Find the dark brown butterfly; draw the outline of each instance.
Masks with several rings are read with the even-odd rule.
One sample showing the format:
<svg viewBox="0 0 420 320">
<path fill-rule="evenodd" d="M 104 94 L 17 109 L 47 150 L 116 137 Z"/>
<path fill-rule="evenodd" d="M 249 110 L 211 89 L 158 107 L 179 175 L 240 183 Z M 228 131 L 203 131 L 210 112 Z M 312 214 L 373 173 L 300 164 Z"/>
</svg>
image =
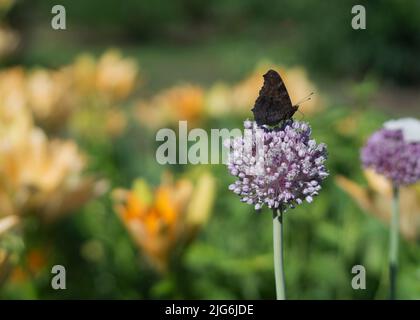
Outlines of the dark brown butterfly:
<svg viewBox="0 0 420 320">
<path fill-rule="evenodd" d="M 291 119 L 292 117 L 298 109 L 299 105 L 293 105 L 284 83 L 279 74 L 273 70 L 269 70 L 264 76 L 264 83 L 259 93 L 259 95 L 252 110 L 255 120 L 259 126 L 264 125 L 268 125 L 273 126 L 279 124 L 281 121 Z"/>
</svg>

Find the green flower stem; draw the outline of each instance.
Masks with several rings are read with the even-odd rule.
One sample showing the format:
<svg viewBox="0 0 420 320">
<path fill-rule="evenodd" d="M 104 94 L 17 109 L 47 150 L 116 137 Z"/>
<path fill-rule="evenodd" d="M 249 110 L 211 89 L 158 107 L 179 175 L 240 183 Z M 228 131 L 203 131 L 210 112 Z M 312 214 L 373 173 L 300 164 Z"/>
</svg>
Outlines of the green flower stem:
<svg viewBox="0 0 420 320">
<path fill-rule="evenodd" d="M 273 230 L 274 264 L 275 274 L 276 294 L 277 300 L 286 300 L 285 287 L 284 264 L 283 249 L 283 213 L 281 209 L 274 209 L 273 212 Z"/>
<path fill-rule="evenodd" d="M 398 257 L 398 253 L 399 231 L 399 189 L 396 185 L 393 188 L 393 196 L 392 213 L 390 231 L 389 257 L 390 293 L 390 299 L 394 301 L 397 297 L 397 279 Z"/>
</svg>

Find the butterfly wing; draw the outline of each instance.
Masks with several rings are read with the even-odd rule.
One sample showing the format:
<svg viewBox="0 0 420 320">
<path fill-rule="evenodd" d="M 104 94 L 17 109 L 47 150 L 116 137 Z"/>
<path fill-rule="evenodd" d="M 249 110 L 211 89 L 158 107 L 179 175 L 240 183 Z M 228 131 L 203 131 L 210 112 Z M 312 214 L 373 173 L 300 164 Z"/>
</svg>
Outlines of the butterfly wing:
<svg viewBox="0 0 420 320">
<path fill-rule="evenodd" d="M 269 70 L 264 76 L 264 84 L 259 93 L 259 96 L 256 101 L 253 110 L 254 118 L 258 125 L 276 125 L 281 121 L 289 119 L 293 116 L 297 109 L 297 107 L 293 106 L 291 100 L 284 83 L 279 74 L 273 70 Z"/>
</svg>

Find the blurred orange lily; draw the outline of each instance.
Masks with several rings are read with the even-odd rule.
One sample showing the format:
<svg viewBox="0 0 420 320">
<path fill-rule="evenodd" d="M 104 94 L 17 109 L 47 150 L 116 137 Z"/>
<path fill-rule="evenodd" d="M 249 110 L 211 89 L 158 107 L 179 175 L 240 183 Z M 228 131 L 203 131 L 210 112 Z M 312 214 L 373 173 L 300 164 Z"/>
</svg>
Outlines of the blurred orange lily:
<svg viewBox="0 0 420 320">
<path fill-rule="evenodd" d="M 175 249 L 183 246 L 192 240 L 199 227 L 205 223 L 209 216 L 214 197 L 214 178 L 208 173 L 202 173 L 194 184 L 190 179 L 181 179 L 174 182 L 171 176 L 165 175 L 160 186 L 151 192 L 148 184 L 142 179 L 136 180 L 131 190 L 118 189 L 113 192 L 113 196 L 116 210 L 125 225 L 136 243 L 156 269 L 161 272 L 167 271 L 172 256 Z"/>
<path fill-rule="evenodd" d="M 28 251 L 23 258 L 24 266 L 18 266 L 14 267 L 10 274 L 10 281 L 16 283 L 22 283 L 39 276 L 42 275 L 48 265 L 48 261 L 50 256 L 50 249 L 46 248 L 36 247 L 38 248 L 33 248 Z"/>
<path fill-rule="evenodd" d="M 50 140 L 41 129 L 35 127 L 28 121 L 22 121 L 18 116 L 16 123 L 6 120 L 14 120 L 13 116 L 5 119 L 0 117 L 0 180 L 0 217 L 11 215 L 21 215 L 35 211 L 44 219 L 50 220 L 62 213 L 71 211 L 92 197 L 103 192 L 102 183 L 95 182 L 93 178 L 84 176 L 83 171 L 86 165 L 86 160 L 73 141 L 64 141 L 56 139 Z"/>
<path fill-rule="evenodd" d="M 68 67 L 74 80 L 74 85 L 81 101 L 81 104 L 90 106 L 87 108 L 79 108 L 72 118 L 71 129 L 85 137 L 92 137 L 96 139 L 99 137 L 115 137 L 121 134 L 126 127 L 127 121 L 125 114 L 119 104 L 124 99 L 132 92 L 137 82 L 138 74 L 138 68 L 137 64 L 133 59 L 127 58 L 123 58 L 120 52 L 116 50 L 107 50 L 97 61 L 93 56 L 85 54 L 78 57 L 74 63 Z"/>
<path fill-rule="evenodd" d="M 204 107 L 204 91 L 201 87 L 189 84 L 185 84 L 167 89 L 159 93 L 148 101 L 139 101 L 137 105 L 137 113 L 139 121 L 150 128 L 157 128 L 169 123 L 173 123 L 182 120 L 187 120 L 193 125 L 201 118 Z"/>
<path fill-rule="evenodd" d="M 39 68 L 28 72 L 20 67 L 11 68 L 0 72 L 0 103 L 5 110 L 19 110 L 19 116 L 27 114 L 31 120 L 48 132 L 54 132 L 66 126 L 70 120 L 70 128 L 83 134 L 90 131 L 94 125 L 97 129 L 92 132 L 114 136 L 120 134 L 125 127 L 126 122 L 125 115 L 117 103 L 126 98 L 132 91 L 136 84 L 138 68 L 134 60 L 122 57 L 118 51 L 112 50 L 106 52 L 97 60 L 89 55 L 82 55 L 76 59 L 74 63 L 56 70 L 45 69 Z M 1 28 L 0 30 L 0 47 L 1 45 Z M 96 119 L 101 118 L 102 122 Z"/>
<path fill-rule="evenodd" d="M 27 75 L 27 93 L 28 106 L 33 113 L 37 121 L 45 128 L 55 130 L 59 126 L 63 126 L 69 117 L 77 109 L 77 93 L 71 94 L 69 92 L 74 92 L 73 81 L 70 74 L 66 68 L 56 71 L 50 71 L 43 69 L 38 69 L 31 72 Z"/>
<path fill-rule="evenodd" d="M 364 173 L 368 183 L 368 187 L 364 188 L 355 182 L 343 176 L 337 176 L 336 181 L 337 185 L 353 198 L 363 210 L 372 214 L 389 225 L 391 215 L 392 191 L 392 185 L 387 179 L 371 170 L 365 170 Z M 400 211 L 401 215 L 400 222 L 400 229 L 403 236 L 408 240 L 415 240 L 419 238 L 420 222 L 420 184 L 406 187 L 401 187 L 400 192 L 401 201 L 400 202 Z"/>
<path fill-rule="evenodd" d="M 30 113 L 25 109 L 27 105 L 26 86 L 26 82 L 24 69 L 20 67 L 15 67 L 0 71 L 0 106 L 5 115 L 1 114 L 0 116 L 10 115 L 19 116 L 23 113 L 28 113 L 24 116 L 30 116 Z"/>
<path fill-rule="evenodd" d="M 131 93 L 135 86 L 138 74 L 138 66 L 134 59 L 127 58 L 123 58 L 121 54 L 118 50 L 109 50 L 97 59 L 91 55 L 87 54 L 83 54 L 76 58 L 75 62 L 71 65 L 68 68 L 74 81 L 77 92 L 83 95 L 98 94 L 111 101 L 117 101 L 125 98 Z"/>
<path fill-rule="evenodd" d="M 122 57 L 120 52 L 116 50 L 109 50 L 102 55 L 98 61 L 96 73 L 96 86 L 97 90 L 112 99 L 120 100 L 127 97 L 134 87 L 137 75 L 138 69 L 136 62 L 132 59 Z"/>
<path fill-rule="evenodd" d="M 31 72 L 26 72 L 22 67 L 15 67 L 4 70 L 0 72 L 0 103 L 2 110 L 6 116 L 14 116 L 14 122 L 19 121 L 35 121 L 40 124 L 45 128 L 51 129 L 55 129 L 57 125 L 62 125 L 74 109 L 74 94 L 69 94 L 71 91 L 71 78 L 63 71 L 50 71 L 43 69 L 38 69 Z"/>
</svg>

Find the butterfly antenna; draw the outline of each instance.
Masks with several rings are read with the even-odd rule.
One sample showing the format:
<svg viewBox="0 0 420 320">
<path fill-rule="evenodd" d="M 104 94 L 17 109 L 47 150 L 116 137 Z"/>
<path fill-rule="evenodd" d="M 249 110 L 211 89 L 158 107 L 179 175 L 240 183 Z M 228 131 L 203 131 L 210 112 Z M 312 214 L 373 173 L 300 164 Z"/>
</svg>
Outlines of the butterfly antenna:
<svg viewBox="0 0 420 320">
<path fill-rule="evenodd" d="M 299 106 L 301 104 L 312 99 L 312 97 L 311 97 L 314 93 L 315 92 L 311 92 L 311 93 L 301 100 L 295 104 L 295 106 Z"/>
</svg>

